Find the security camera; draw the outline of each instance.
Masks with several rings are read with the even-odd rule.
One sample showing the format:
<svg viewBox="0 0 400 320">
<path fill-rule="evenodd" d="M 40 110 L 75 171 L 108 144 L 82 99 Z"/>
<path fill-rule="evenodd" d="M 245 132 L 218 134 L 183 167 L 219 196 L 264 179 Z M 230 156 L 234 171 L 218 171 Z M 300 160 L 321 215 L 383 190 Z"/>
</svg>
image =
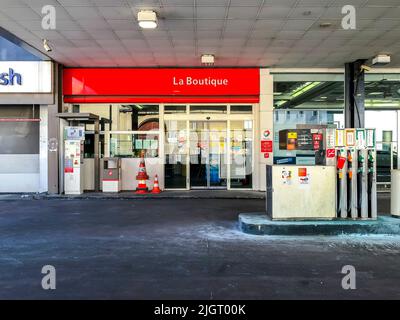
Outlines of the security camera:
<svg viewBox="0 0 400 320">
<path fill-rule="evenodd" d="M 49 46 L 48 41 L 49 40 L 45 39 L 43 41 L 43 45 L 44 49 L 48 52 L 51 52 L 52 50 L 53 49 Z"/>
</svg>

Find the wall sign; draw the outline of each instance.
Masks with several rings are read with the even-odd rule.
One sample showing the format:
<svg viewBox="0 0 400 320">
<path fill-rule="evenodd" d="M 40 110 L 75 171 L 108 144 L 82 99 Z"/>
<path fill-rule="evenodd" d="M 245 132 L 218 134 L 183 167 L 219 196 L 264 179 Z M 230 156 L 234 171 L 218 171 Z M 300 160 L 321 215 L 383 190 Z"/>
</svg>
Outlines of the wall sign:
<svg viewBox="0 0 400 320">
<path fill-rule="evenodd" d="M 176 98 L 181 98 L 182 102 L 200 100 L 204 97 L 215 97 L 214 101 L 247 101 L 253 103 L 259 102 L 260 86 L 259 69 L 255 68 L 234 69 L 229 68 L 109 68 L 65 68 L 63 75 L 63 92 L 65 102 L 103 102 L 151 101 L 155 102 L 170 101 L 180 101 Z"/>
<path fill-rule="evenodd" d="M 262 138 L 261 136 L 262 140 L 264 140 L 269 139 L 271 134 L 271 130 L 267 129 L 268 130 L 264 130 L 262 134 Z"/>
<path fill-rule="evenodd" d="M 271 140 L 264 140 L 266 141 L 261 141 L 261 153 L 268 153 L 273 152 L 273 144 Z"/>
<path fill-rule="evenodd" d="M 49 61 L 0 61 L 0 93 L 52 93 L 52 63 Z"/>
</svg>

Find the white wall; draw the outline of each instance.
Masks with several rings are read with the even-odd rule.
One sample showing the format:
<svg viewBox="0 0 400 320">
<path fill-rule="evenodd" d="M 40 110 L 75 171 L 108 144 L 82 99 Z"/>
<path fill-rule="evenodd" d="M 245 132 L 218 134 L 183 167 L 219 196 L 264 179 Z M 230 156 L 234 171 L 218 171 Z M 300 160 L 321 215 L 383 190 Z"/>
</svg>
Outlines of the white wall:
<svg viewBox="0 0 400 320">
<path fill-rule="evenodd" d="M 255 150 L 254 154 L 256 161 L 254 179 L 255 185 L 252 187 L 256 190 L 266 191 L 266 165 L 273 165 L 273 153 L 270 153 L 269 158 L 264 158 L 264 154 L 261 151 L 261 134 L 266 130 L 271 130 L 271 139 L 273 139 L 273 77 L 267 69 L 260 69 L 260 100 L 259 105 L 258 120 L 254 129 L 255 131 Z"/>
</svg>

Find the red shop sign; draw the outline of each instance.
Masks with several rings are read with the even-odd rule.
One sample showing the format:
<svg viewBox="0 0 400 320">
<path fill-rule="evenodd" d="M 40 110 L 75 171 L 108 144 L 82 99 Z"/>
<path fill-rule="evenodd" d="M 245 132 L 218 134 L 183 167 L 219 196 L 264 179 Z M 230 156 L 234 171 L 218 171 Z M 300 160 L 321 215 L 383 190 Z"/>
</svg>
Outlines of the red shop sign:
<svg viewBox="0 0 400 320">
<path fill-rule="evenodd" d="M 103 101 L 108 102 L 114 100 L 127 102 L 131 99 L 137 99 L 145 101 L 175 100 L 167 97 L 179 98 L 182 102 L 187 101 L 202 100 L 201 97 L 216 97 L 215 101 L 232 101 L 236 100 L 240 101 L 259 102 L 260 85 L 259 68 L 245 68 L 241 69 L 227 68 L 152 68 L 145 69 L 137 68 L 66 68 L 63 72 L 63 92 L 66 102 L 70 101 L 99 102 Z"/>
</svg>

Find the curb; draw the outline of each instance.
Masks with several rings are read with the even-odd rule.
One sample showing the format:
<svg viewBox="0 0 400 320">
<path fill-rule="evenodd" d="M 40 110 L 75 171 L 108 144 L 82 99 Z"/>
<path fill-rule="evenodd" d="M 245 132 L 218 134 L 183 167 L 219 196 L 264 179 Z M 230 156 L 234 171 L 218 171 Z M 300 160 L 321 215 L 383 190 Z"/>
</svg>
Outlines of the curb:
<svg viewBox="0 0 400 320">
<path fill-rule="evenodd" d="M 292 236 L 324 235 L 328 236 L 348 234 L 366 234 L 389 235 L 400 235 L 400 219 L 395 217 L 387 216 L 379 216 L 377 220 L 342 220 L 320 221 L 272 221 L 268 216 L 263 213 L 241 213 L 239 216 L 239 229 L 245 233 L 255 235 L 269 235 Z"/>
</svg>

